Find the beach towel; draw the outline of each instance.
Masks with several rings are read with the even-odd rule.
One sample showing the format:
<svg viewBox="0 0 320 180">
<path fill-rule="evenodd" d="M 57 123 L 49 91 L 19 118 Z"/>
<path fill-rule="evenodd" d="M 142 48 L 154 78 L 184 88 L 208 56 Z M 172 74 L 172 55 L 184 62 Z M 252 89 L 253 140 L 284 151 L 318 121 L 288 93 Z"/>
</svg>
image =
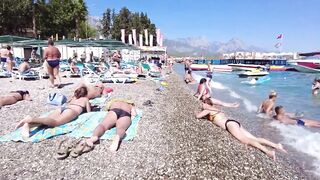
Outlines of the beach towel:
<svg viewBox="0 0 320 180">
<path fill-rule="evenodd" d="M 91 137 L 95 128 L 103 121 L 108 112 L 98 112 L 95 116 L 88 121 L 87 121 L 80 127 L 76 129 L 67 136 L 79 138 L 84 137 Z M 128 141 L 133 140 L 137 133 L 138 126 L 139 122 L 141 119 L 142 115 L 142 111 L 140 110 L 136 110 L 137 114 L 135 118 L 133 119 L 131 124 L 127 130 L 125 136 L 122 140 Z M 105 134 L 99 139 L 105 139 L 110 140 L 115 136 L 116 132 L 116 128 L 115 127 L 111 129 L 105 132 Z"/>
<path fill-rule="evenodd" d="M 20 142 L 18 141 L 25 142 L 34 142 L 34 143 L 38 142 L 60 135 L 66 134 L 71 132 L 75 129 L 79 127 L 87 121 L 88 121 L 93 117 L 95 116 L 97 112 L 88 112 L 90 113 L 85 113 L 81 115 L 76 119 L 66 124 L 57 127 L 51 128 L 45 125 L 37 127 L 31 128 L 30 133 L 30 138 L 26 139 L 23 139 L 21 135 L 21 128 L 18 129 L 13 132 L 8 134 L 1 137 L 0 138 L 0 142 L 11 141 Z M 49 114 L 50 113 L 46 113 L 46 114 L 41 117 L 43 117 Z"/>
</svg>

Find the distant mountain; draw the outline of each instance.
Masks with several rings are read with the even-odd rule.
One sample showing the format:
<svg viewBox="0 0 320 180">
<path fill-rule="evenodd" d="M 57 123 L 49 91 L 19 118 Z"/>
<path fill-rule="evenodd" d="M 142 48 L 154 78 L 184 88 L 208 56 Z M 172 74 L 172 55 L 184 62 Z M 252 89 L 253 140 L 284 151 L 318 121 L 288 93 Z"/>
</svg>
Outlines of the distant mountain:
<svg viewBox="0 0 320 180">
<path fill-rule="evenodd" d="M 87 18 L 88 22 L 88 26 L 89 25 L 94 28 L 99 29 L 101 29 L 102 25 L 100 21 L 101 21 L 101 17 L 93 16 L 88 16 Z"/>
<path fill-rule="evenodd" d="M 252 46 L 247 46 L 244 42 L 239 39 L 235 38 L 230 39 L 229 41 L 225 43 L 221 42 L 213 41 L 215 42 L 210 42 L 207 38 L 203 37 L 189 37 L 189 38 L 167 39 L 164 40 L 164 45 L 167 46 L 167 50 L 169 54 L 170 55 L 174 55 L 181 56 L 179 55 L 190 56 L 215 56 L 223 54 L 221 53 L 226 53 L 238 51 L 264 51 L 263 49 L 258 47 Z"/>
</svg>

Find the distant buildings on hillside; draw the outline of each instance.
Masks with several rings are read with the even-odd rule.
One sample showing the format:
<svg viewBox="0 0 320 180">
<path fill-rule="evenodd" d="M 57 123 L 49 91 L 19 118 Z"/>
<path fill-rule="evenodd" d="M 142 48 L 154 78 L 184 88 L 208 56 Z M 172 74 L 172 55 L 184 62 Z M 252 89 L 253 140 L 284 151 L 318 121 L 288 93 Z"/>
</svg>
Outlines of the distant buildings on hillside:
<svg viewBox="0 0 320 180">
<path fill-rule="evenodd" d="M 298 57 L 298 53 L 294 52 L 284 52 L 280 53 L 270 52 L 269 53 L 263 52 L 234 52 L 232 53 L 226 53 L 222 55 L 222 59 L 253 59 L 270 60 L 274 60 L 279 59 L 277 60 L 284 59 L 297 59 Z"/>
</svg>

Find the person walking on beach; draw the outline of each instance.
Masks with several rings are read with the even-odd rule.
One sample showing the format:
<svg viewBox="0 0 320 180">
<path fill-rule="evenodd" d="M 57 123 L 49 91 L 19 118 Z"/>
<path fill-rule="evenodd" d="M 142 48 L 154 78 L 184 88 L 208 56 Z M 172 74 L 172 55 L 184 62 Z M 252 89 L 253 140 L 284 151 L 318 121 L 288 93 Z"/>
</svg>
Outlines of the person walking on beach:
<svg viewBox="0 0 320 180">
<path fill-rule="evenodd" d="M 280 151 L 286 152 L 283 147 L 281 143 L 277 144 L 263 138 L 256 137 L 246 130 L 238 121 L 231 119 L 226 118 L 225 114 L 219 110 L 215 108 L 209 99 L 206 99 L 202 106 L 202 111 L 198 113 L 196 113 L 196 117 L 197 119 L 206 118 L 210 121 L 214 123 L 216 125 L 226 130 L 227 131 L 242 143 L 246 145 L 250 145 L 260 150 L 266 154 L 271 158 L 274 160 L 276 160 L 275 150 L 270 150 L 265 146 L 268 146 Z"/>
<path fill-rule="evenodd" d="M 320 121 L 313 120 L 301 118 L 294 117 L 290 117 L 290 115 L 293 113 L 286 113 L 283 107 L 281 106 L 277 106 L 276 108 L 275 106 L 275 112 L 277 114 L 273 117 L 277 120 L 282 123 L 287 124 L 298 125 L 302 126 L 313 127 L 320 128 Z"/>
<path fill-rule="evenodd" d="M 269 98 L 262 102 L 257 111 L 259 113 L 264 113 L 270 117 L 272 117 L 273 113 L 274 105 L 275 107 L 275 102 L 277 97 L 277 93 L 275 91 L 271 91 L 269 95 Z"/>
<path fill-rule="evenodd" d="M 74 93 L 74 99 L 73 97 L 66 107 L 60 107 L 51 113 L 46 117 L 36 118 L 34 118 L 28 115 L 22 120 L 17 124 L 16 128 L 22 127 L 21 134 L 23 138 L 29 138 L 30 134 L 30 128 L 33 126 L 46 125 L 52 127 L 56 127 L 67 123 L 78 117 L 80 114 L 91 111 L 89 100 L 86 96 L 88 92 L 86 87 L 83 87 L 76 89 Z"/>
<path fill-rule="evenodd" d="M 14 63 L 14 59 L 13 52 L 11 46 L 8 45 L 7 48 L 7 52 L 6 54 L 7 58 L 6 63 L 7 61 L 7 72 L 10 73 L 12 72 L 14 64 L 16 63 Z"/>
<path fill-rule="evenodd" d="M 54 47 L 54 43 L 52 39 L 49 39 L 48 42 L 48 46 L 45 50 L 44 55 L 44 59 L 46 60 L 47 64 L 47 70 L 49 75 L 49 79 L 51 84 L 50 86 L 51 88 L 55 87 L 54 80 L 56 79 L 58 82 L 57 87 L 59 88 L 61 84 L 61 80 L 59 74 L 59 66 L 61 55 L 61 54 L 58 48 Z"/>
<path fill-rule="evenodd" d="M 191 67 L 190 67 L 191 65 L 191 61 L 189 60 L 185 60 L 184 64 L 185 68 L 185 73 L 186 75 L 189 70 L 191 71 Z"/>
<path fill-rule="evenodd" d="M 6 48 L 2 48 L 0 52 L 1 67 L 1 69 L 4 69 L 4 67 L 7 61 L 7 49 Z"/>
</svg>

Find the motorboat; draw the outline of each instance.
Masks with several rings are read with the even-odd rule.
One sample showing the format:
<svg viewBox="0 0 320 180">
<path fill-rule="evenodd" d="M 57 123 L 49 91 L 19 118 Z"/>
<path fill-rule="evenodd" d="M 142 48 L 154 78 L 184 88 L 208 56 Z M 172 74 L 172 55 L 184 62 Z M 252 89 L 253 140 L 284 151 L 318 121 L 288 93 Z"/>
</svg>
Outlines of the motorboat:
<svg viewBox="0 0 320 180">
<path fill-rule="evenodd" d="M 256 76 L 264 76 L 269 75 L 269 72 L 265 71 L 257 70 L 252 70 L 250 71 L 243 71 L 238 74 L 239 77 L 243 77 Z"/>
<path fill-rule="evenodd" d="M 289 65 L 296 69 L 297 71 L 307 73 L 320 73 L 320 52 L 317 52 L 313 53 L 308 53 L 298 54 L 301 56 L 305 56 L 305 58 L 298 59 L 296 60 L 289 60 L 287 61 Z"/>
<path fill-rule="evenodd" d="M 263 65 L 246 64 L 245 64 L 228 64 L 228 66 L 232 67 L 232 70 L 235 71 L 248 71 L 256 69 L 267 69 L 267 67 Z"/>
</svg>

